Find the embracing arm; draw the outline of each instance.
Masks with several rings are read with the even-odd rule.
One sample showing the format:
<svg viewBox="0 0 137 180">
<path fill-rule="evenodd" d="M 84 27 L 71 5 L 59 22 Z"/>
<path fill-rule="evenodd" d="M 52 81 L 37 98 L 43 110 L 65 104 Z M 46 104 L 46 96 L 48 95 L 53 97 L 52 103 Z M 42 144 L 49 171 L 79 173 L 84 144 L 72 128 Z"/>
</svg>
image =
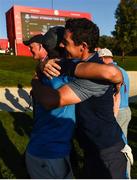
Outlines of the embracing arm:
<svg viewBox="0 0 137 180">
<path fill-rule="evenodd" d="M 66 105 L 75 104 L 85 100 L 91 97 L 92 96 L 100 96 L 104 94 L 107 90 L 109 86 L 110 85 L 99 84 L 95 82 L 89 80 L 83 79 L 76 79 L 65 85 L 56 90 L 49 87 L 41 84 L 41 82 L 37 79 L 33 79 L 32 82 L 32 86 L 33 94 L 36 100 L 37 101 L 41 104 L 47 109 L 48 109 L 65 106 Z"/>
<path fill-rule="evenodd" d="M 93 79 L 100 79 L 107 80 L 113 83 L 122 83 L 123 81 L 123 77 L 121 71 L 115 66 L 111 64 L 107 65 L 105 64 L 101 64 L 90 62 L 83 62 L 79 63 L 76 67 L 75 72 L 74 71 L 75 76 L 82 78 Z"/>
<path fill-rule="evenodd" d="M 62 87 L 57 90 L 53 89 L 48 86 L 42 85 L 40 81 L 38 79 L 34 79 L 32 80 L 32 84 L 33 96 L 35 97 L 36 101 L 40 103 L 40 104 L 47 109 L 55 108 L 57 107 L 61 107 L 66 105 L 75 104 L 81 102 L 80 98 L 76 95 L 72 89 L 67 85 L 62 86 Z"/>
<path fill-rule="evenodd" d="M 81 62 L 77 64 L 73 63 L 72 62 L 72 70 L 75 65 L 74 72 L 72 72 L 76 77 L 88 79 L 100 79 L 109 81 L 113 83 L 122 83 L 123 81 L 123 77 L 121 71 L 117 67 L 112 64 L 100 64 L 92 62 Z M 51 59 L 53 60 L 49 60 L 45 65 L 44 71 L 43 72 L 47 77 L 51 78 L 55 76 L 56 77 L 60 75 L 60 73 L 61 67 L 55 62 L 59 61 L 55 59 Z M 70 69 L 71 67 L 71 66 L 69 67 Z"/>
</svg>

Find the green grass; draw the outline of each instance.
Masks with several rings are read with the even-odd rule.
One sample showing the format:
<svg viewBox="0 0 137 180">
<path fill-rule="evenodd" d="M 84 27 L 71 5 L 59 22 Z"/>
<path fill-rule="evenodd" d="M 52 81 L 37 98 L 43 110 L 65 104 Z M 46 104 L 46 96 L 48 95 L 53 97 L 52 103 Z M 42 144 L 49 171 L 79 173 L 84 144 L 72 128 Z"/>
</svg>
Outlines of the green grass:
<svg viewBox="0 0 137 180">
<path fill-rule="evenodd" d="M 137 71 L 137 56 L 126 56 L 124 60 L 121 59 L 123 58 L 116 56 L 118 57 L 114 57 L 114 59 L 118 64 L 120 66 L 124 68 L 125 70 L 130 71 Z"/>
<path fill-rule="evenodd" d="M 0 161 L 0 178 L 19 178 L 17 179 L 23 178 L 21 179 L 29 178 L 27 172 L 25 165 L 24 158 L 24 154 L 27 144 L 29 140 L 30 133 L 32 129 L 33 122 L 32 117 L 32 113 L 27 113 L 7 112 L 1 111 L 3 112 L 0 112 Z M 129 125 L 129 129 L 128 136 L 129 143 L 132 148 L 133 153 L 134 157 L 134 164 L 132 168 L 132 178 L 137 179 L 137 143 L 136 139 L 137 135 L 137 103 L 135 103 L 130 104 L 130 105 L 132 112 L 132 119 Z M 73 162 L 75 177 L 79 179 L 82 171 L 83 163 L 84 156 L 82 151 L 79 147 L 77 142 L 74 138 L 74 145 L 76 153 L 74 157 Z M 76 161 L 78 162 L 76 167 Z"/>
<path fill-rule="evenodd" d="M 16 85 L 20 83 L 24 86 L 30 86 L 30 82 L 34 73 L 35 68 L 36 64 L 37 63 L 33 61 L 32 57 L 26 57 L 8 56 L 0 56 L 0 75 L 1 79 L 0 82 L 0 86 L 18 86 Z"/>
</svg>

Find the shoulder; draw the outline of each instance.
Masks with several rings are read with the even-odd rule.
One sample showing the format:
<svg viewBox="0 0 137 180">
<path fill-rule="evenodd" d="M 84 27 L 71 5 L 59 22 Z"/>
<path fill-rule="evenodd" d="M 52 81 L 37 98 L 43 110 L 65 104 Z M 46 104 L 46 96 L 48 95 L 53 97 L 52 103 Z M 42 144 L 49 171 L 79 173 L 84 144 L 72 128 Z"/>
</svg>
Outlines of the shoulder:
<svg viewBox="0 0 137 180">
<path fill-rule="evenodd" d="M 119 66 L 118 66 L 121 71 L 123 75 L 123 76 L 128 77 L 128 74 L 126 70 Z"/>
<path fill-rule="evenodd" d="M 103 64 L 103 62 L 100 57 L 99 57 L 97 52 L 96 52 L 89 58 L 88 62 L 95 62 L 101 64 Z"/>
</svg>

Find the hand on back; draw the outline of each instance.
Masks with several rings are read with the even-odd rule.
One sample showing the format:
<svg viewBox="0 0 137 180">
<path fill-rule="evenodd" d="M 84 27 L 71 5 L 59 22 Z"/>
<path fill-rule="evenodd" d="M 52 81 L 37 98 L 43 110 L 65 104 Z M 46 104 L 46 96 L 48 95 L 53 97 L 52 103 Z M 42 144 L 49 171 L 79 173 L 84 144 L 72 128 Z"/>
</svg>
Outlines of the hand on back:
<svg viewBox="0 0 137 180">
<path fill-rule="evenodd" d="M 57 77 L 61 74 L 60 73 L 61 68 L 59 64 L 60 60 L 58 59 L 51 59 L 47 60 L 44 64 L 43 69 L 41 69 L 44 74 L 50 79 L 54 78 L 52 77 Z"/>
</svg>

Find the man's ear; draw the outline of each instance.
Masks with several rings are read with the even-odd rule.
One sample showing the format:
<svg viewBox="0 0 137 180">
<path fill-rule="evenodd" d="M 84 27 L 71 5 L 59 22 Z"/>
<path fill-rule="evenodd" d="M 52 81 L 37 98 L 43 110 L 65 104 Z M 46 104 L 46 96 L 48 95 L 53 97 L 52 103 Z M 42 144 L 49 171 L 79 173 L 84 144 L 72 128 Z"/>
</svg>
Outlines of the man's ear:
<svg viewBox="0 0 137 180">
<path fill-rule="evenodd" d="M 82 42 L 81 45 L 80 51 L 82 52 L 83 51 L 88 48 L 88 46 L 86 42 Z"/>
<path fill-rule="evenodd" d="M 88 46 L 86 42 L 82 42 L 82 46 L 85 50 L 86 47 L 87 50 Z"/>
<path fill-rule="evenodd" d="M 39 44 L 39 51 L 43 48 L 42 44 Z"/>
</svg>

